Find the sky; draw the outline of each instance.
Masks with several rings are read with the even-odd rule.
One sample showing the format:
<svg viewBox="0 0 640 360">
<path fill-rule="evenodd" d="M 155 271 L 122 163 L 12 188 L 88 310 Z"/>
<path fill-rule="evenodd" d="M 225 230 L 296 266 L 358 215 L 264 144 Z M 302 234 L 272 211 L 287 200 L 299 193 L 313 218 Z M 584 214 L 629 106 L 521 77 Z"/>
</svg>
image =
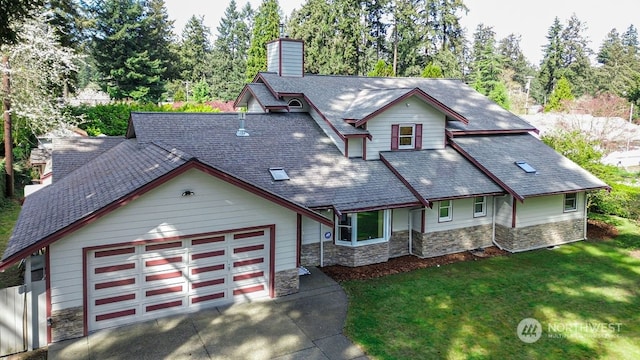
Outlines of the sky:
<svg viewBox="0 0 640 360">
<path fill-rule="evenodd" d="M 573 13 L 587 26 L 586 36 L 590 41 L 590 48 L 597 52 L 602 42 L 611 29 L 615 28 L 622 34 L 632 23 L 636 28 L 640 28 L 640 0 L 615 0 L 601 1 L 565 0 L 464 0 L 465 5 L 470 9 L 467 15 L 462 14 L 461 24 L 467 30 L 467 36 L 471 37 L 478 24 L 493 27 L 498 41 L 512 33 L 521 36 L 521 49 L 531 63 L 539 65 L 542 55 L 542 48 L 547 42 L 546 36 L 556 16 L 564 26 Z M 176 33 L 180 34 L 187 20 L 193 15 L 204 16 L 205 24 L 210 28 L 213 35 L 217 33 L 216 29 L 230 0 L 165 0 L 169 18 L 175 21 L 174 25 Z M 294 8 L 300 8 L 304 1 L 300 0 L 279 0 L 280 7 L 287 17 Z M 248 0 L 255 10 L 260 6 L 261 0 Z M 236 0 L 239 9 L 246 4 L 247 0 Z"/>
</svg>

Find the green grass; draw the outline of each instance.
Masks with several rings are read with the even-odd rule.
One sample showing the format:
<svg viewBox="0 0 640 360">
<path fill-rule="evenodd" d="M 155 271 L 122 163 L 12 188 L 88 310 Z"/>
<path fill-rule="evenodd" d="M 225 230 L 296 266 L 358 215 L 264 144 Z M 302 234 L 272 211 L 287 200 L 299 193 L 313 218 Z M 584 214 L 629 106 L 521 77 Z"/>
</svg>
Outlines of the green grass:
<svg viewBox="0 0 640 360">
<path fill-rule="evenodd" d="M 20 205 L 12 201 L 0 201 L 0 256 L 3 254 L 13 229 L 14 225 L 17 220 L 20 210 Z M 4 288 L 22 284 L 23 283 L 21 272 L 17 265 L 14 265 L 2 272 L 0 272 L 0 288 Z"/>
<path fill-rule="evenodd" d="M 554 250 L 540 250 L 472 262 L 460 263 L 364 281 L 343 282 L 350 302 L 346 328 L 347 334 L 373 358 L 390 359 L 640 359 L 640 259 L 630 256 L 630 250 L 637 249 L 640 242 L 640 229 L 629 221 L 617 219 L 620 235 L 613 241 L 592 241 L 563 246 Z M 519 340 L 516 331 L 519 321 L 529 317 L 537 319 L 542 325 L 542 336 L 537 342 L 529 344 Z"/>
</svg>

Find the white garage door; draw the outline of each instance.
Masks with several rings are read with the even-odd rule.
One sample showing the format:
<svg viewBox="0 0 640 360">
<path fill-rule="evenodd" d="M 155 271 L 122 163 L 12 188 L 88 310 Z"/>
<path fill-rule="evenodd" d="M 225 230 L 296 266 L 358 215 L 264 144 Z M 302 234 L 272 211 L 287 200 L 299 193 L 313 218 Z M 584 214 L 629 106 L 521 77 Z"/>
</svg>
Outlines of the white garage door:
<svg viewBox="0 0 640 360">
<path fill-rule="evenodd" d="M 151 319 L 171 314 L 185 312 L 269 295 L 269 244 L 270 234 L 268 228 L 257 230 L 152 243 L 143 245 L 133 245 L 89 251 L 87 255 L 87 283 L 88 327 L 89 331 Z"/>
</svg>

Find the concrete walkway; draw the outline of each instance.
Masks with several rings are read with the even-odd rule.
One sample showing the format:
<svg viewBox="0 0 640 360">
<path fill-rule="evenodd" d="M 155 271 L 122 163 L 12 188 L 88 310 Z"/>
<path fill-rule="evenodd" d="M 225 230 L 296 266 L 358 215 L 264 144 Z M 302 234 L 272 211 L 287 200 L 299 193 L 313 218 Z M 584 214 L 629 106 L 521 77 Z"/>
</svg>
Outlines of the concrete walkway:
<svg viewBox="0 0 640 360">
<path fill-rule="evenodd" d="M 312 275 L 300 276 L 300 293 L 275 299 L 209 309 L 195 313 L 159 319 L 143 323 L 95 332 L 87 337 L 51 344 L 48 349 L 48 359 L 185 359 L 367 359 L 363 352 L 342 334 L 347 311 L 347 298 L 342 288 L 318 269 L 311 268 Z"/>
</svg>

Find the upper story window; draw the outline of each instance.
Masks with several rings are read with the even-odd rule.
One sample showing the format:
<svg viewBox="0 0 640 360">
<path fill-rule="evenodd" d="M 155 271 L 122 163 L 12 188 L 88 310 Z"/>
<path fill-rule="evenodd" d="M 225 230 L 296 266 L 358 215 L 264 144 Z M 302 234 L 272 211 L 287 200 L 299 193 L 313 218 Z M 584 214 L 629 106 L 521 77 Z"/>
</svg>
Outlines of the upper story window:
<svg viewBox="0 0 640 360">
<path fill-rule="evenodd" d="M 474 217 L 479 217 L 486 216 L 486 199 L 485 195 L 480 197 L 475 197 L 474 200 Z"/>
<path fill-rule="evenodd" d="M 303 108 L 303 104 L 302 103 L 299 99 L 295 98 L 288 101 L 288 105 L 290 109 L 301 109 Z"/>
<path fill-rule="evenodd" d="M 564 201 L 564 212 L 569 212 L 578 210 L 577 209 L 577 193 L 572 193 L 568 194 L 565 194 Z"/>
<path fill-rule="evenodd" d="M 389 211 L 385 210 L 341 214 L 338 220 L 336 233 L 338 242 L 344 245 L 349 245 L 354 246 L 383 241 L 388 241 L 389 237 L 390 221 Z"/>
<path fill-rule="evenodd" d="M 391 150 L 404 149 L 422 149 L 422 124 L 393 124 L 391 131 Z"/>
<path fill-rule="evenodd" d="M 452 219 L 452 201 L 450 200 L 444 200 L 439 202 L 439 216 L 438 221 L 440 222 L 444 222 L 451 221 Z"/>
</svg>

